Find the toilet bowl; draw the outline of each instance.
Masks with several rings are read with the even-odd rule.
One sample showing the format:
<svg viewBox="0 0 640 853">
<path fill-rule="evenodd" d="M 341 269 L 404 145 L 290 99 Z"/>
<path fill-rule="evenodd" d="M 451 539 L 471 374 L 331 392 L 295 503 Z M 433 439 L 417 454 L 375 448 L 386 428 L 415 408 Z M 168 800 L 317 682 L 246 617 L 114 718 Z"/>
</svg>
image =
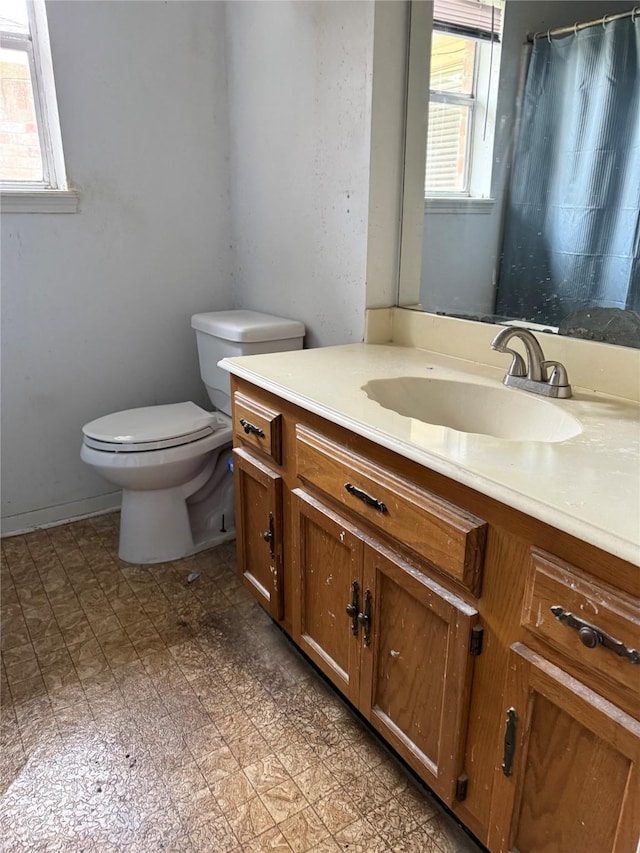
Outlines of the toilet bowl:
<svg viewBox="0 0 640 853">
<path fill-rule="evenodd" d="M 231 469 L 232 430 L 229 374 L 217 365 L 226 356 L 250 355 L 300 349 L 306 329 L 302 323 L 248 310 L 236 309 L 192 315 L 191 324 L 195 331 L 201 377 L 216 412 L 208 412 L 191 402 L 146 407 L 117 412 L 94 420 L 84 426 L 80 458 L 108 481 L 122 490 L 119 555 L 123 561 L 135 563 L 159 563 L 177 559 L 231 539 L 235 536 L 233 485 Z"/>
<path fill-rule="evenodd" d="M 231 421 L 225 414 L 207 412 L 191 402 L 121 411 L 93 421 L 84 426 L 81 458 L 109 482 L 122 489 L 119 556 L 124 561 L 134 563 L 153 563 L 171 561 L 231 539 L 235 536 L 232 481 L 229 463 L 232 441 Z"/>
</svg>

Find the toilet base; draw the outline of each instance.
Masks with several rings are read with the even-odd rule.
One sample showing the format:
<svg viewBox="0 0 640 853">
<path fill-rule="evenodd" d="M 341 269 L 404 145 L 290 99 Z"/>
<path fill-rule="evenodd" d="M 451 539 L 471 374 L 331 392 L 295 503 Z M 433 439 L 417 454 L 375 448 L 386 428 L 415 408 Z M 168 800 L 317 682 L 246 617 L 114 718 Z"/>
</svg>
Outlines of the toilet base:
<svg viewBox="0 0 640 853">
<path fill-rule="evenodd" d="M 153 564 L 173 561 L 235 538 L 235 530 L 232 525 L 224 530 L 204 530 L 193 533 L 183 488 L 161 490 L 135 491 L 123 489 L 118 557 L 125 562 L 137 564 Z"/>
</svg>

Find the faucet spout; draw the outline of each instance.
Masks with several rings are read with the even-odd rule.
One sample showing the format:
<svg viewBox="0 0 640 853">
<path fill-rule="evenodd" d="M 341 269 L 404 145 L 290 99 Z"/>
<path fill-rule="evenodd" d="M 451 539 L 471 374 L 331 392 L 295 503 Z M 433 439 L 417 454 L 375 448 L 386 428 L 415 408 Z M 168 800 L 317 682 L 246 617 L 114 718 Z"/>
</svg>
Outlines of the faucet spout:
<svg viewBox="0 0 640 853">
<path fill-rule="evenodd" d="M 535 337 L 529 330 L 513 327 L 503 329 L 496 335 L 491 344 L 492 349 L 501 352 L 508 352 L 513 354 L 514 351 L 505 346 L 513 337 L 518 338 L 524 346 L 527 358 L 526 374 L 527 378 L 533 381 L 543 381 L 542 371 L 545 359 L 541 346 Z"/>
<path fill-rule="evenodd" d="M 509 353 L 512 357 L 512 362 L 503 380 L 505 385 L 514 387 L 551 397 L 567 398 L 572 395 L 565 367 L 559 362 L 545 360 L 543 351 L 537 339 L 529 330 L 517 327 L 507 327 L 498 332 L 491 343 L 491 348 L 502 353 Z M 525 348 L 526 364 L 519 352 L 506 345 L 513 338 L 519 339 Z M 553 367 L 551 375 L 547 377 L 547 367 Z"/>
</svg>

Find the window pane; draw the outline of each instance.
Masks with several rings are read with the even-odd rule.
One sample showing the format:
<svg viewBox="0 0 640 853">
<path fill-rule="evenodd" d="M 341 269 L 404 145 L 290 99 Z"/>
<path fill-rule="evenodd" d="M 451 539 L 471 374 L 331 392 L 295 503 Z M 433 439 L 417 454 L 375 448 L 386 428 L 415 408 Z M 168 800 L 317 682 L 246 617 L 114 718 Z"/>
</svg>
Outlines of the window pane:
<svg viewBox="0 0 640 853">
<path fill-rule="evenodd" d="M 470 39 L 434 32 L 432 44 L 430 90 L 472 95 L 473 85 L 475 55 L 476 43 Z"/>
<path fill-rule="evenodd" d="M 466 165 L 470 108 L 463 105 L 442 104 L 432 102 L 429 106 L 425 191 L 462 193 L 466 191 Z"/>
<path fill-rule="evenodd" d="M 43 181 L 42 161 L 28 57 L 26 51 L 6 49 L 0 49 L 0 180 L 13 181 Z"/>
<path fill-rule="evenodd" d="M 5 32 L 13 32 L 28 33 L 29 29 L 28 17 L 26 0 L 2 0 L 0 7 L 0 28 Z"/>
</svg>

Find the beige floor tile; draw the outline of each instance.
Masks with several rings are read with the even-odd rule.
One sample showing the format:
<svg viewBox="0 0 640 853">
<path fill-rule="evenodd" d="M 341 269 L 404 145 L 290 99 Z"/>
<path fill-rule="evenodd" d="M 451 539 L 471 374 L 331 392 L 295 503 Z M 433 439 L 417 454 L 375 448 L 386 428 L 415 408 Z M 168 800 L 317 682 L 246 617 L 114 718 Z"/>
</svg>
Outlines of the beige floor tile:
<svg viewBox="0 0 640 853">
<path fill-rule="evenodd" d="M 214 723 L 210 723 L 184 734 L 186 744 L 194 758 L 198 762 L 202 761 L 207 756 L 226 745 Z"/>
<path fill-rule="evenodd" d="M 227 820 L 223 817 L 219 817 L 191 833 L 189 837 L 195 853 L 233 853 L 242 849 Z"/>
<path fill-rule="evenodd" d="M 209 784 L 213 794 L 224 813 L 230 812 L 235 806 L 239 806 L 255 796 L 255 790 L 247 777 L 240 769 L 218 780 Z"/>
<path fill-rule="evenodd" d="M 246 776 L 248 777 L 258 794 L 262 794 L 279 785 L 289 780 L 290 776 L 282 764 L 275 755 L 270 754 L 262 758 L 243 768 Z"/>
<path fill-rule="evenodd" d="M 239 771 L 240 767 L 228 746 L 224 746 L 207 755 L 198 762 L 201 770 L 206 779 L 208 784 L 212 786 L 221 780 Z"/>
<path fill-rule="evenodd" d="M 292 849 L 278 827 L 274 827 L 251 841 L 244 842 L 242 847 L 243 853 L 291 853 Z"/>
<path fill-rule="evenodd" d="M 339 788 L 314 803 L 314 808 L 329 831 L 333 835 L 340 830 L 352 823 L 360 817 L 359 812 L 343 790 Z"/>
<path fill-rule="evenodd" d="M 349 853 L 385 853 L 388 849 L 388 845 L 381 837 L 367 820 L 362 818 L 338 831 L 333 837 L 341 848 L 349 851 Z"/>
<path fill-rule="evenodd" d="M 301 791 L 292 779 L 288 779 L 283 782 L 267 790 L 260 794 L 262 800 L 276 822 L 280 823 L 308 806 L 308 802 Z"/>
<path fill-rule="evenodd" d="M 479 849 L 417 785 L 293 648 L 237 581 L 232 545 L 159 567 L 130 566 L 118 560 L 117 516 L 102 516 L 3 541 L 0 694 L 2 717 L 0 728 L 0 812 L 8 828 L 2 843 L 8 852 L 28 850 L 98 853 L 168 851 L 176 853 L 316 853 L 401 851 L 405 853 L 478 853 Z M 185 583 L 190 570 L 201 573 L 196 584 Z"/>
<path fill-rule="evenodd" d="M 279 825 L 280 830 L 295 853 L 306 853 L 329 837 L 328 830 L 312 807 L 309 806 L 303 810 L 295 814 Z"/>
<path fill-rule="evenodd" d="M 294 776 L 294 780 L 309 802 L 313 804 L 339 788 L 339 783 L 337 779 L 328 769 L 324 763 L 319 762 Z"/>
<path fill-rule="evenodd" d="M 258 796 L 254 796 L 246 802 L 235 808 L 225 813 L 230 825 L 241 844 L 245 844 L 253 840 L 275 825 L 275 821 Z"/>
</svg>

